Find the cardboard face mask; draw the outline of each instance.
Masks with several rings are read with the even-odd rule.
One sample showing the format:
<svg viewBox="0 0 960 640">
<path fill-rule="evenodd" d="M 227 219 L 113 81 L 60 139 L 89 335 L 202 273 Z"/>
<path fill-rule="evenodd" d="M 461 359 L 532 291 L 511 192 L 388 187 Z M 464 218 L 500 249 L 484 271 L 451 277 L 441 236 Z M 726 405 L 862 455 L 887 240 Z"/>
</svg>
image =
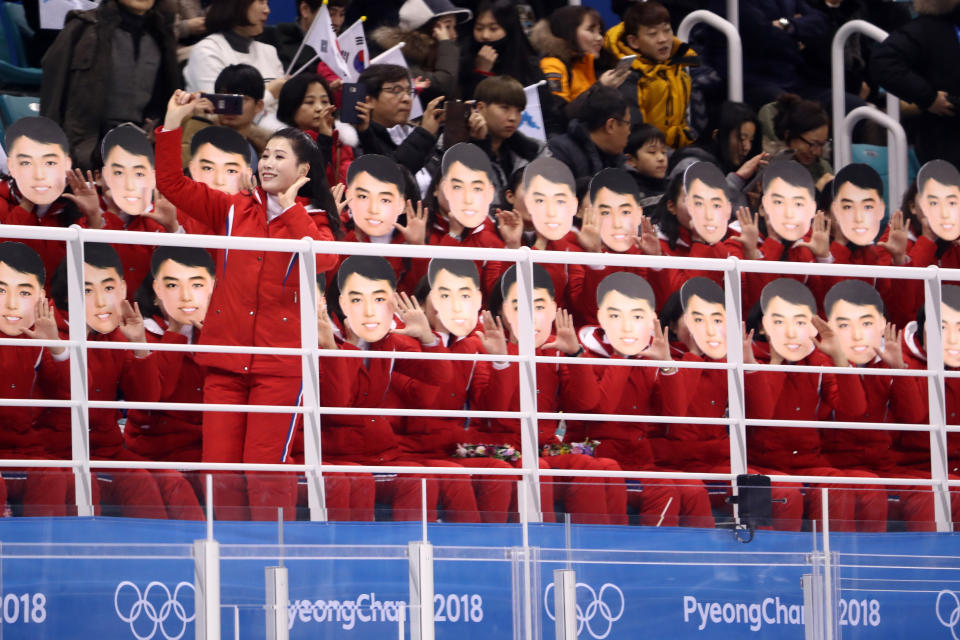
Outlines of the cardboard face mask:
<svg viewBox="0 0 960 640">
<path fill-rule="evenodd" d="M 852 364 L 861 365 L 870 363 L 883 349 L 883 339 L 886 322 L 883 313 L 883 303 L 878 291 L 862 280 L 845 280 L 833 286 L 828 293 L 824 303 L 828 318 L 828 323 L 837 334 L 847 360 Z"/>
<path fill-rule="evenodd" d="M 346 199 L 355 227 L 369 237 L 380 237 L 392 234 L 396 223 L 404 208 L 402 173 L 394 161 L 383 156 L 369 154 L 360 157 L 352 163 L 348 175 Z"/>
<path fill-rule="evenodd" d="M 54 121 L 41 117 L 30 117 L 17 120 L 6 132 L 6 150 L 8 154 L 8 169 L 23 197 L 36 205 L 43 206 L 51 204 L 61 196 L 66 186 L 66 173 L 72 168 L 72 162 L 68 152 L 67 139 L 61 128 Z"/>
<path fill-rule="evenodd" d="M 479 275 L 475 262 L 463 260 L 445 260 L 436 258 L 431 260 L 428 269 L 430 288 L 429 299 L 442 325 L 447 332 L 458 337 L 464 337 L 472 333 L 476 327 L 483 300 L 479 285 Z"/>
<path fill-rule="evenodd" d="M 879 233 L 885 209 L 882 180 L 874 170 L 865 164 L 854 163 L 846 166 L 837 173 L 833 183 L 834 187 L 831 211 L 844 237 L 851 243 L 861 246 L 868 246 L 873 244 Z"/>
<path fill-rule="evenodd" d="M 941 239 L 950 242 L 960 239 L 960 172 L 951 164 L 944 160 L 933 160 L 923 165 L 918 173 L 917 180 L 918 190 L 917 203 L 921 213 L 927 221 L 932 231 Z"/>
<path fill-rule="evenodd" d="M 392 328 L 394 311 L 395 276 L 390 265 L 384 258 L 376 256 L 352 256 L 341 264 L 338 274 L 338 283 L 340 287 L 339 303 L 344 316 L 345 327 L 365 342 L 372 344 L 384 338 Z"/>
<path fill-rule="evenodd" d="M 151 209 L 156 182 L 153 148 L 142 131 L 131 125 L 121 125 L 107 133 L 102 144 L 104 164 L 102 171 L 104 181 L 110 192 L 111 199 L 122 212 L 132 216 L 139 216 Z"/>
<path fill-rule="evenodd" d="M 771 350 L 776 352 L 784 361 L 797 362 L 807 357 L 815 348 L 813 340 L 817 335 L 817 331 L 812 322 L 816 302 L 809 290 L 799 281 L 782 278 L 765 285 L 761 295 L 761 303 L 763 311 L 762 326 L 768 338 Z"/>
<path fill-rule="evenodd" d="M 205 267 L 189 266 L 168 258 L 159 267 L 156 272 L 153 287 L 159 305 L 167 317 L 183 325 L 196 326 L 205 319 L 214 285 L 214 278 Z"/>
<path fill-rule="evenodd" d="M 693 229 L 705 243 L 712 245 L 721 241 L 725 238 L 732 210 L 732 206 L 725 190 L 725 177 L 715 165 L 705 162 L 695 162 L 684 171 L 684 203 L 687 211 L 690 216 Z"/>
<path fill-rule="evenodd" d="M 492 168 L 486 154 L 475 145 L 468 143 L 457 143 L 444 153 L 442 161 L 442 174 L 440 189 L 446 201 L 450 217 L 467 229 L 474 229 L 482 224 L 488 217 L 491 204 L 495 196 L 495 190 L 492 179 Z"/>
<path fill-rule="evenodd" d="M 539 235 L 550 241 L 561 240 L 571 231 L 575 214 L 578 208 L 574 178 L 568 167 L 554 158 L 542 157 L 530 163 L 524 170 L 523 184 L 524 188 L 524 205 L 531 217 L 534 227 Z"/>
<path fill-rule="evenodd" d="M 726 328 L 726 318 L 723 290 L 715 283 L 707 278 L 699 277 L 688 280 L 681 288 L 680 296 L 683 309 L 681 320 L 700 351 L 706 356 L 714 360 L 721 360 L 725 358 L 727 349 Z"/>
<path fill-rule="evenodd" d="M 815 188 L 809 172 L 795 161 L 781 161 L 770 164 L 765 170 L 763 179 L 764 191 L 762 199 L 763 209 L 768 229 L 785 241 L 792 242 L 803 239 L 809 231 L 816 211 Z"/>
<path fill-rule="evenodd" d="M 615 252 L 625 252 L 634 246 L 642 214 L 635 182 L 625 170 L 611 168 L 602 170 L 591 181 L 589 189 L 591 205 L 599 217 L 601 240 L 606 247 Z"/>
<path fill-rule="evenodd" d="M 637 356 L 648 348 L 654 334 L 654 326 L 658 321 L 656 313 L 653 292 L 649 284 L 642 277 L 626 272 L 616 272 L 603 279 L 597 287 L 598 307 L 598 319 L 606 338 L 618 354 L 625 356 Z"/>
<path fill-rule="evenodd" d="M 557 305 L 554 298 L 553 287 L 550 277 L 542 265 L 533 264 L 533 316 L 534 346 L 539 349 L 552 336 L 554 323 L 557 313 Z M 500 286 L 503 297 L 502 314 L 505 324 L 516 341 L 519 334 L 519 288 L 517 283 L 516 266 L 514 265 L 507 270 L 501 280 Z"/>
</svg>

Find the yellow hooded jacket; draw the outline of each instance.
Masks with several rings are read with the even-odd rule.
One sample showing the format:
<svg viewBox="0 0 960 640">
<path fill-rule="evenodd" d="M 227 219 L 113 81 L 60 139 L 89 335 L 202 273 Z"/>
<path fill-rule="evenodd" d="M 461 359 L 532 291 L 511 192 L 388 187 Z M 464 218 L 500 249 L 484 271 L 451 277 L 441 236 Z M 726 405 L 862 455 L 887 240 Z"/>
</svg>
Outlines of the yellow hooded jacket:
<svg viewBox="0 0 960 640">
<path fill-rule="evenodd" d="M 632 73 L 622 85 L 621 90 L 636 85 L 635 105 L 642 114 L 644 122 L 655 126 L 664 133 L 668 145 L 676 149 L 689 144 L 694 140 L 687 126 L 687 109 L 690 101 L 691 79 L 685 67 L 699 65 L 699 60 L 695 52 L 686 44 L 675 37 L 670 57 L 666 62 L 654 63 L 627 45 L 623 40 L 624 25 L 620 22 L 606 33 L 603 46 L 619 58 L 631 55 L 638 55 L 632 66 Z M 631 90 L 627 98 L 633 98 Z"/>
</svg>

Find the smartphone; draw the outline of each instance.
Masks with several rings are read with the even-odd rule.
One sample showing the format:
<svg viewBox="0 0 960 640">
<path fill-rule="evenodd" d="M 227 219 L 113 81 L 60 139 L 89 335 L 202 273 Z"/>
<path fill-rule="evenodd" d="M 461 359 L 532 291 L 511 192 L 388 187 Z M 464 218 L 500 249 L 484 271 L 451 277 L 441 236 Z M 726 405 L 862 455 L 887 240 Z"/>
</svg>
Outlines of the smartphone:
<svg viewBox="0 0 960 640">
<path fill-rule="evenodd" d="M 213 105 L 215 114 L 228 115 L 240 115 L 243 110 L 243 95 L 237 94 L 202 93 L 201 97 L 210 101 Z"/>
<path fill-rule="evenodd" d="M 625 69 L 631 68 L 633 63 L 636 59 L 638 55 L 629 55 L 627 56 L 621 57 L 616 66 L 616 70 L 619 71 Z"/>
<path fill-rule="evenodd" d="M 342 100 L 340 112 L 340 120 L 345 123 L 352 124 L 358 124 L 361 122 L 355 106 L 366 99 L 367 93 L 365 84 L 359 83 L 344 83 L 342 91 Z"/>
<path fill-rule="evenodd" d="M 444 132 L 443 136 L 445 148 L 449 148 L 455 144 L 469 141 L 469 133 L 468 122 L 472 106 L 460 100 L 446 100 L 444 107 L 445 111 Z"/>
</svg>

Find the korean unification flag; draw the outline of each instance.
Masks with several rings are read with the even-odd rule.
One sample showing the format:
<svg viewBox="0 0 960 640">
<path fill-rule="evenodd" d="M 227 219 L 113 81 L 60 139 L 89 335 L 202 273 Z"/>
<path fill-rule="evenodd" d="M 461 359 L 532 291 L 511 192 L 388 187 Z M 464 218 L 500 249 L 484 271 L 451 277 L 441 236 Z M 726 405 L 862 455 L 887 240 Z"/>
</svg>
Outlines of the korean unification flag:
<svg viewBox="0 0 960 640">
<path fill-rule="evenodd" d="M 531 138 L 546 142 L 546 136 L 544 123 L 538 90 L 542 83 L 538 83 L 524 88 L 526 96 L 526 108 L 523 113 L 518 131 Z"/>
<path fill-rule="evenodd" d="M 350 81 L 351 77 L 339 49 L 335 32 L 331 22 L 327 5 L 323 3 L 304 39 L 304 44 L 312 47 L 320 59 L 344 81 Z"/>
<path fill-rule="evenodd" d="M 380 54 L 370 61 L 370 65 L 377 64 L 389 64 L 398 65 L 407 68 L 409 67 L 403 55 L 402 49 L 406 43 L 401 42 Z M 418 96 L 414 96 L 412 103 L 410 118 L 414 119 L 423 115 L 423 108 Z M 411 77 L 411 85 L 414 80 Z"/>
<path fill-rule="evenodd" d="M 337 40 L 351 82 L 355 82 L 360 73 L 365 69 L 369 56 L 362 19 L 356 22 L 341 33 Z"/>
</svg>

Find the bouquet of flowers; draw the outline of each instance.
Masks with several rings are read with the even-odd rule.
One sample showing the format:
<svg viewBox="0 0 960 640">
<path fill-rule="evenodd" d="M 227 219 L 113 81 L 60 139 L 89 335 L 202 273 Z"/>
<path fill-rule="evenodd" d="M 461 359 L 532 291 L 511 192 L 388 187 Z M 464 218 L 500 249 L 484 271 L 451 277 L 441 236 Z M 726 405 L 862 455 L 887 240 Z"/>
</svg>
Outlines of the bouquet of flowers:
<svg viewBox="0 0 960 640">
<path fill-rule="evenodd" d="M 594 456 L 597 447 L 601 442 L 588 439 L 582 442 L 565 442 L 543 445 L 541 455 L 544 456 L 554 456 L 566 454 L 577 454 Z"/>
<path fill-rule="evenodd" d="M 520 451 L 510 445 L 474 444 L 458 443 L 455 452 L 455 457 L 464 458 L 490 457 L 510 462 L 515 462 L 521 460 L 521 455 Z"/>
</svg>

